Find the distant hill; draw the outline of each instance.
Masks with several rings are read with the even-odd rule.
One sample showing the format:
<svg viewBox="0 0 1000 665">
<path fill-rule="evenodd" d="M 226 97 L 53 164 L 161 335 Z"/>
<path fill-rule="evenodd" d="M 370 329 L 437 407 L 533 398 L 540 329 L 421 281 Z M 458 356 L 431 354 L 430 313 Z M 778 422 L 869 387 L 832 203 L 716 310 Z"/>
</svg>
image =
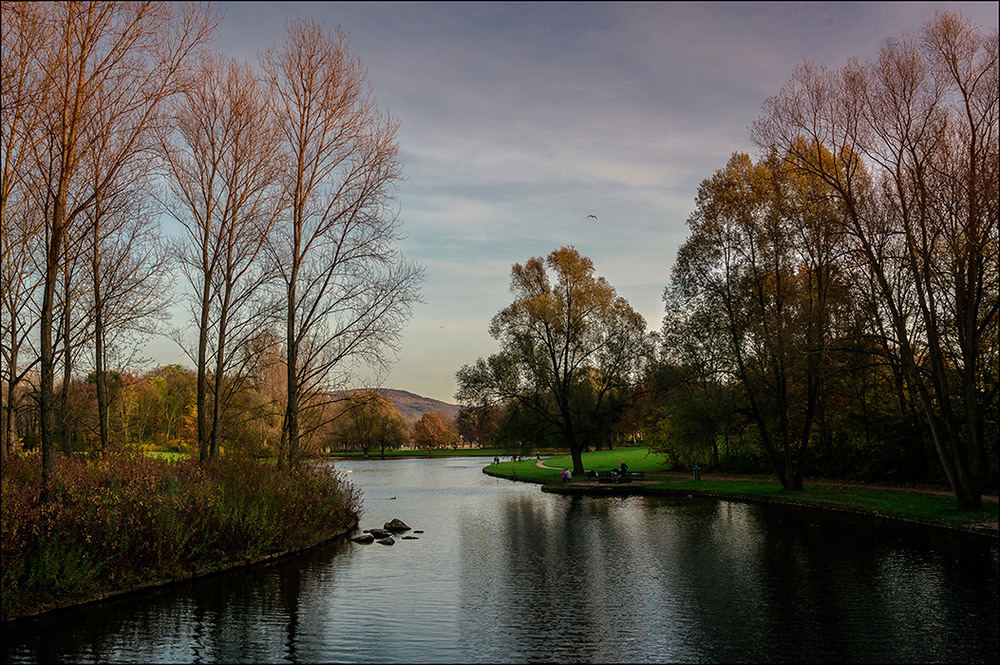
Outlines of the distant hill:
<svg viewBox="0 0 1000 665">
<path fill-rule="evenodd" d="M 377 389 L 378 393 L 388 398 L 404 417 L 410 427 L 426 413 L 444 413 L 454 419 L 459 415 L 460 406 L 421 396 L 407 391 L 383 388 Z M 338 391 L 338 393 L 348 393 L 354 391 Z"/>
<path fill-rule="evenodd" d="M 378 389 L 377 392 L 391 400 L 393 404 L 402 414 L 410 425 L 416 422 L 424 413 L 444 413 L 454 419 L 458 416 L 460 409 L 459 405 L 451 404 L 405 391 L 393 389 Z"/>
</svg>

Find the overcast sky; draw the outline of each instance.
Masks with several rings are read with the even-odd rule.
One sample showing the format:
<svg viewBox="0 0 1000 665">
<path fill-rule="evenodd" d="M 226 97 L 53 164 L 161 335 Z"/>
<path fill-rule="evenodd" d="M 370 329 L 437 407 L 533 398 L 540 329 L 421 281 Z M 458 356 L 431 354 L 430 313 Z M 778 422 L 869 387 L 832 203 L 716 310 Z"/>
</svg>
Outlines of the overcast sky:
<svg viewBox="0 0 1000 665">
<path fill-rule="evenodd" d="M 724 166 L 733 151 L 756 152 L 747 135 L 766 98 L 775 94 L 805 58 L 837 69 L 851 56 L 873 60 L 884 38 L 914 31 L 939 8 L 958 10 L 987 29 L 997 27 L 997 3 L 846 2 L 842 3 L 556 3 L 355 3 L 221 3 L 227 15 L 216 44 L 222 53 L 255 62 L 259 50 L 283 40 L 286 19 L 299 14 L 344 29 L 366 68 L 378 105 L 397 117 L 405 180 L 397 191 L 404 232 L 403 254 L 425 266 L 424 304 L 415 306 L 398 361 L 382 385 L 454 403 L 456 370 L 498 350 L 486 329 L 492 316 L 510 303 L 510 266 L 568 244 L 576 247 L 656 331 L 663 316 L 662 296 L 700 182 Z M 158 362 L 179 362 L 164 342 Z"/>
</svg>

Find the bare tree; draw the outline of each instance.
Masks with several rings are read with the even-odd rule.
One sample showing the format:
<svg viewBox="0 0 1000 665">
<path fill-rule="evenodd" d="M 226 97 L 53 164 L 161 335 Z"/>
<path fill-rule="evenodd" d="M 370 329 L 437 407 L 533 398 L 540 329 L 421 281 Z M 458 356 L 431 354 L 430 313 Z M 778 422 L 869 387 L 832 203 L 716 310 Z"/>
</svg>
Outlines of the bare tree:
<svg viewBox="0 0 1000 665">
<path fill-rule="evenodd" d="M 877 289 L 898 356 L 921 401 L 940 461 L 961 509 L 981 506 L 981 483 L 986 478 L 985 419 L 997 407 L 998 234 L 998 38 L 954 14 L 938 12 L 917 37 L 887 40 L 876 62 L 865 65 L 854 62 L 835 72 L 806 62 L 778 95 L 767 102 L 765 115 L 754 125 L 754 138 L 760 145 L 787 150 L 795 167 L 822 178 L 833 189 L 855 252 Z"/>
<path fill-rule="evenodd" d="M 285 205 L 272 253 L 282 289 L 288 388 L 283 430 L 283 461 L 294 467 L 301 457 L 302 411 L 323 404 L 319 396 L 350 375 L 352 361 L 385 366 L 388 352 L 397 347 L 402 326 L 417 295 L 422 270 L 401 258 L 396 247 L 400 234 L 393 189 L 401 174 L 395 119 L 377 109 L 360 60 L 350 52 L 347 37 L 339 28 L 331 33 L 308 19 L 290 23 L 286 43 L 263 54 L 262 66 L 274 98 L 287 171 L 284 183 Z"/>
<path fill-rule="evenodd" d="M 162 289 L 165 270 L 165 259 L 156 216 L 151 208 L 152 174 L 155 164 L 153 152 L 147 149 L 135 150 L 123 164 L 120 157 L 129 149 L 122 143 L 134 140 L 129 132 L 106 132 L 94 136 L 80 162 L 80 196 L 88 197 L 89 205 L 81 207 L 79 240 L 83 245 L 79 250 L 86 268 L 87 283 L 81 286 L 88 296 L 91 332 L 87 344 L 94 352 L 87 360 L 92 361 L 97 398 L 98 431 L 101 448 L 109 445 L 108 418 L 108 363 L 117 357 L 120 364 L 133 355 L 127 351 L 131 345 L 132 351 L 156 330 L 165 308 L 166 298 Z M 94 104 L 92 121 L 100 127 L 114 124 L 116 90 L 104 88 L 94 93 L 96 99 L 107 96 L 107 103 L 99 101 Z M 116 177 L 109 179 L 107 173 L 116 170 Z"/>
<path fill-rule="evenodd" d="M 43 241 L 33 220 L 21 211 L 12 211 L 3 216 L 0 244 L 4 248 L 0 257 L 0 313 L 2 337 L 0 379 L 3 383 L 2 444 L 0 450 L 3 456 L 14 452 L 17 440 L 15 424 L 18 407 L 18 389 L 23 380 L 38 365 L 34 339 L 38 318 L 38 299 L 41 283 L 41 271 L 38 266 L 39 256 Z M 29 352 L 28 362 L 23 362 L 22 353 L 26 348 Z"/>
<path fill-rule="evenodd" d="M 164 284 L 166 263 L 162 245 L 158 236 L 158 225 L 144 194 L 137 190 L 149 181 L 139 178 L 119 188 L 107 190 L 85 213 L 89 240 L 87 265 L 93 323 L 93 361 L 98 413 L 98 431 L 101 449 L 109 446 L 108 411 L 109 404 L 108 379 L 109 363 L 117 358 L 120 367 L 128 357 L 126 340 L 136 341 L 155 333 L 165 310 Z"/>
<path fill-rule="evenodd" d="M 70 234 L 64 244 L 60 280 L 57 290 L 57 315 L 55 326 L 58 331 L 57 344 L 54 353 L 57 363 L 61 363 L 62 379 L 59 391 L 58 425 L 57 434 L 61 441 L 63 453 L 71 453 L 71 417 L 69 409 L 69 398 L 75 358 L 74 353 L 78 347 L 92 340 L 92 325 L 93 313 L 87 298 L 89 286 L 81 276 L 85 271 L 84 234 Z"/>
<path fill-rule="evenodd" d="M 185 94 L 178 99 L 172 110 L 176 129 L 176 142 L 164 139 L 162 146 L 175 198 L 180 203 L 171 209 L 186 231 L 179 254 L 194 292 L 192 303 L 197 322 L 197 350 L 193 355 L 197 370 L 197 409 L 199 448 L 202 463 L 218 455 L 222 410 L 243 375 L 237 353 L 243 341 L 259 331 L 260 321 L 265 319 L 267 304 L 261 289 L 269 278 L 262 259 L 279 207 L 274 186 L 280 167 L 278 139 L 269 100 L 247 65 L 206 55 Z"/>
<path fill-rule="evenodd" d="M 56 284 L 64 262 L 64 245 L 82 230 L 81 214 L 120 176 L 122 168 L 149 146 L 150 131 L 157 121 L 161 102 L 176 91 L 178 73 L 198 46 L 206 40 L 219 19 L 203 7 L 147 2 L 125 3 L 83 2 L 40 3 L 39 13 L 47 27 L 45 41 L 34 44 L 35 72 L 44 81 L 38 86 L 49 91 L 39 125 L 43 138 L 28 167 L 38 174 L 45 196 L 44 216 L 45 265 L 40 316 L 40 413 L 44 485 L 46 489 L 54 467 L 54 367 L 53 315 L 56 308 Z M 96 142 L 113 134 L 118 153 L 104 161 L 106 169 L 95 183 L 80 181 L 83 167 Z"/>
<path fill-rule="evenodd" d="M 2 351 L 0 373 L 4 398 L 0 452 L 4 456 L 13 451 L 16 443 L 15 425 L 18 386 L 37 364 L 36 349 L 32 348 L 37 325 L 42 269 L 38 266 L 42 256 L 43 220 L 37 209 L 37 175 L 30 167 L 38 150 L 40 127 L 51 90 L 36 52 L 39 44 L 49 42 L 51 25 L 45 20 L 44 7 L 40 4 L 25 2 L 4 2 L 0 78 L 2 160 L 2 179 L 0 183 L 0 300 L 2 304 L 0 347 Z M 31 349 L 31 359 L 22 365 L 22 352 L 26 347 Z"/>
</svg>

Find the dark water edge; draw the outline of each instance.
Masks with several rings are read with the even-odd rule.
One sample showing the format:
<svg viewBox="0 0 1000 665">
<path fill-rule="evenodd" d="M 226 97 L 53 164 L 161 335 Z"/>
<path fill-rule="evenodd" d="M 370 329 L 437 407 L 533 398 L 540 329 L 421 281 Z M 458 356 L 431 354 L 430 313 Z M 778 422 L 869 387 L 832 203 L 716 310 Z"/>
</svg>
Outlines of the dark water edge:
<svg viewBox="0 0 1000 665">
<path fill-rule="evenodd" d="M 572 497 L 542 494 L 537 488 L 481 475 L 481 461 L 452 459 L 344 463 L 365 495 L 364 529 L 397 517 L 426 533 L 390 547 L 338 541 L 266 566 L 238 570 L 4 627 L 2 662 L 834 662 L 997 662 L 998 556 L 995 542 L 873 518 L 692 497 Z"/>
</svg>

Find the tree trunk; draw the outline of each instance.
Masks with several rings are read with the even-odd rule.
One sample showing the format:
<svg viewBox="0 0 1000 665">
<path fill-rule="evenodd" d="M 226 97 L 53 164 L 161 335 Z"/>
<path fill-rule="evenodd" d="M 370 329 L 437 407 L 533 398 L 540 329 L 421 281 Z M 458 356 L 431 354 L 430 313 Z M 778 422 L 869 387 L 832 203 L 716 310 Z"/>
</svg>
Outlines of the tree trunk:
<svg viewBox="0 0 1000 665">
<path fill-rule="evenodd" d="M 95 343 L 95 381 L 97 400 L 99 427 L 100 450 L 107 450 L 109 446 L 108 421 L 108 408 L 107 387 L 105 363 L 105 340 L 103 324 L 103 305 L 99 280 L 97 276 L 98 263 L 97 252 L 95 248 L 94 267 Z"/>
<path fill-rule="evenodd" d="M 295 338 L 295 315 L 294 284 L 290 289 L 287 319 L 287 365 L 286 369 L 287 389 L 287 399 L 285 416 L 287 437 L 287 458 L 288 466 L 291 470 L 297 466 L 299 453 L 299 385 L 297 371 L 298 344 Z"/>
<path fill-rule="evenodd" d="M 228 313 L 231 290 L 227 284 L 226 293 L 220 314 L 218 343 L 216 351 L 216 366 L 213 390 L 213 410 L 209 457 L 213 459 L 218 458 L 221 436 L 221 416 L 224 399 L 223 388 L 225 365 L 226 330 L 228 323 Z M 226 277 L 231 282 L 231 278 Z"/>
<path fill-rule="evenodd" d="M 55 291 L 66 232 L 66 203 L 68 195 L 68 178 L 61 177 L 53 204 L 50 233 L 46 256 L 46 270 L 40 319 L 40 392 L 39 401 L 40 433 L 42 453 L 42 482 L 41 501 L 47 502 L 56 467 L 54 372 L 55 368 L 52 330 Z M 66 170 L 64 163 L 63 168 L 64 175 Z"/>
<path fill-rule="evenodd" d="M 201 306 L 201 317 L 199 331 L 196 396 L 198 445 L 199 445 L 199 464 L 205 466 L 208 462 L 210 453 L 207 405 L 207 353 L 208 331 L 210 300 L 210 280 L 209 275 L 205 274 L 204 279 Z"/>
<path fill-rule="evenodd" d="M 72 325 L 71 317 L 72 311 L 71 284 L 71 263 L 67 246 L 63 271 L 63 289 L 64 293 L 62 337 L 63 351 L 63 381 L 60 396 L 60 434 L 63 455 L 71 454 L 71 439 L 69 405 L 69 396 L 72 373 L 71 331 Z"/>
<path fill-rule="evenodd" d="M 16 397 L 15 392 L 17 385 L 17 370 L 18 348 L 16 342 L 16 330 L 12 324 L 11 329 L 11 338 L 9 376 L 7 383 L 7 397 L 4 407 L 2 441 L 0 445 L 0 460 L 15 453 L 16 429 Z"/>
</svg>

